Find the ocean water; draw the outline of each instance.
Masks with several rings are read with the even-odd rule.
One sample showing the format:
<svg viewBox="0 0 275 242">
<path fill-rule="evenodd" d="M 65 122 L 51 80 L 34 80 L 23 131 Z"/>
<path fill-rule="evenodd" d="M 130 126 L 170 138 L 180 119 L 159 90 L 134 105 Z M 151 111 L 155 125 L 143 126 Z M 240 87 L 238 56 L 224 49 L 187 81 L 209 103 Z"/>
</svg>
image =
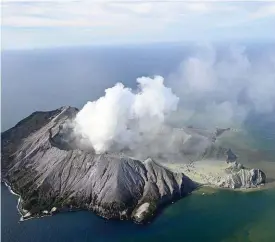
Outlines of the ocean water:
<svg viewBox="0 0 275 242">
<path fill-rule="evenodd" d="M 88 211 L 83 211 L 58 214 L 54 216 L 28 220 L 23 222 L 19 222 L 20 217 L 16 209 L 17 201 L 16 196 L 12 195 L 6 187 L 2 185 L 1 223 L 2 231 L 2 242 L 58 242 L 62 241 L 71 242 L 80 242 L 89 241 L 100 242 L 117 241 L 121 242 L 140 241 L 185 241 L 189 242 L 204 241 L 218 242 L 222 241 L 227 242 L 231 241 L 252 242 L 275 242 L 275 190 L 273 189 L 250 192 L 242 192 L 218 190 L 207 188 L 197 191 L 193 194 L 167 207 L 156 218 L 152 223 L 145 225 L 137 225 L 129 221 L 108 221 L 103 219 Z"/>
</svg>

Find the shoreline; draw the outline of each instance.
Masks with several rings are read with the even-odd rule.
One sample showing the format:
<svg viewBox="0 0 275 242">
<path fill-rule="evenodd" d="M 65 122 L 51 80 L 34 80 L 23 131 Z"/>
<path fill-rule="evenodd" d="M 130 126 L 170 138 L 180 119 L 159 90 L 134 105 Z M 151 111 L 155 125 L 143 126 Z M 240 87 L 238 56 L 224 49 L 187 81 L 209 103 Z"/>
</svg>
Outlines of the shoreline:
<svg viewBox="0 0 275 242">
<path fill-rule="evenodd" d="M 20 215 L 21 216 L 19 221 L 20 221 L 24 220 L 22 212 L 19 207 L 21 202 L 21 198 L 22 199 L 20 195 L 14 192 L 11 187 L 5 179 L 4 181 L 2 181 L 7 188 L 8 188 L 9 192 L 17 197 L 18 197 L 17 204 L 16 209 L 17 207 L 17 210 Z"/>
<path fill-rule="evenodd" d="M 161 162 L 159 163 L 173 172 L 178 172 L 182 173 L 190 179 L 197 184 L 197 188 L 191 192 L 191 194 L 203 190 L 211 189 L 213 193 L 220 190 L 239 192 L 256 192 L 272 188 L 272 186 L 268 183 L 263 184 L 256 187 L 243 187 L 239 188 L 227 187 L 223 186 L 223 183 L 230 174 L 227 169 L 231 166 L 230 164 L 225 162 L 226 161 L 209 159 L 207 160 L 194 161 L 189 163 L 173 163 Z M 8 189 L 10 193 L 18 197 L 17 205 L 16 207 L 20 217 L 19 221 L 25 221 L 30 219 L 39 218 L 55 215 L 55 211 L 43 211 L 39 214 L 32 214 L 28 211 L 23 209 L 21 205 L 22 203 L 22 197 L 12 189 L 12 184 L 7 180 L 2 177 L 2 181 Z M 69 209 L 65 212 L 74 211 L 74 209 Z M 206 193 L 202 191 L 202 196 Z M 63 208 L 62 210 L 57 212 L 62 212 Z"/>
<path fill-rule="evenodd" d="M 202 195 L 210 195 L 215 193 L 215 192 L 223 190 L 224 191 L 245 192 L 257 192 L 259 191 L 268 189 L 269 187 L 265 185 L 253 188 L 229 188 L 218 186 L 217 184 L 209 183 L 211 182 L 206 183 L 202 183 L 198 181 L 191 176 L 192 177 L 188 176 L 191 174 L 186 174 L 185 170 L 179 167 L 179 164 L 162 164 L 164 165 L 168 168 L 174 171 L 176 167 L 178 171 L 182 172 L 187 176 L 193 181 L 198 184 L 198 187 L 190 194 L 198 192 L 202 192 L 201 196 Z M 47 210 L 48 214 L 38 215 L 34 215 L 30 214 L 26 217 L 25 217 L 29 212 L 30 211 L 26 211 L 26 213 L 23 212 L 21 206 L 22 199 L 20 195 L 14 191 L 13 191 L 11 186 L 8 181 L 4 180 L 2 180 L 2 181 L 8 189 L 11 194 L 16 196 L 18 199 L 16 207 L 18 212 L 20 216 L 20 218 L 18 222 L 23 222 L 31 219 L 40 218 L 46 217 L 55 215 L 51 212 Z M 180 164 L 180 166 L 188 167 L 187 164 Z M 66 212 L 75 211 L 73 210 L 68 210 L 70 211 L 66 211 Z M 185 198 L 180 198 L 183 199 Z"/>
<path fill-rule="evenodd" d="M 75 208 L 70 209 L 66 210 L 67 209 L 54 211 L 52 212 L 48 212 L 48 214 L 40 215 L 35 214 L 35 215 L 30 214 L 27 218 L 23 218 L 29 213 L 27 212 L 24 216 L 20 207 L 21 201 L 22 199 L 20 195 L 14 192 L 9 184 L 9 182 L 3 179 L 1 182 L 6 186 L 11 194 L 16 196 L 18 199 L 17 203 L 16 208 L 20 216 L 20 218 L 18 222 L 23 222 L 28 220 L 37 218 L 37 219 L 45 217 L 50 217 L 56 214 L 57 213 L 70 212 L 85 211 L 89 211 L 93 213 L 101 218 L 108 220 L 109 220 L 108 216 L 98 215 L 95 211 L 83 209 Z"/>
<path fill-rule="evenodd" d="M 20 195 L 13 191 L 11 187 L 7 181 L 5 180 L 2 181 L 2 182 L 8 189 L 11 194 L 16 196 L 17 197 L 18 197 L 16 208 L 20 216 L 19 221 L 17 222 L 22 222 L 32 219 L 36 218 L 40 218 L 50 216 L 52 216 L 52 214 L 47 214 L 40 216 L 34 216 L 30 215 L 26 218 L 24 218 L 28 212 L 24 215 L 22 212 L 21 208 L 20 207 L 21 201 L 22 199 Z"/>
</svg>

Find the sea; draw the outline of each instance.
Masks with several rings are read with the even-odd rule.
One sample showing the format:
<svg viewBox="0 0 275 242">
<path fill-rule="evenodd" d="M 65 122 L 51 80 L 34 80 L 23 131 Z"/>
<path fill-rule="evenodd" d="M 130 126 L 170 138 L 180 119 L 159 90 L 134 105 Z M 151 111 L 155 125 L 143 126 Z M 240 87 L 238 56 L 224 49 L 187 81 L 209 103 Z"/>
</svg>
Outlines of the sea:
<svg viewBox="0 0 275 242">
<path fill-rule="evenodd" d="M 1 241 L 6 242 L 110 242 L 152 241 L 221 242 L 275 242 L 275 188 L 269 187 L 251 191 L 234 191 L 204 187 L 194 192 L 190 195 L 164 208 L 151 223 L 144 225 L 137 225 L 130 221 L 122 221 L 106 220 L 88 211 L 82 211 L 62 213 L 37 219 L 32 219 L 21 222 L 17 207 L 18 197 L 12 194 L 5 185 L 1 183 Z M 164 46 L 126 47 L 119 49 L 106 47 L 102 50 L 94 49 L 78 49 L 11 51 L 2 53 L 2 118 L 1 123 L 2 131 L 8 129 L 32 112 L 38 110 L 50 110 L 65 105 L 80 107 L 88 100 L 97 98 L 104 93 L 104 89 L 118 81 L 122 81 L 133 88 L 135 84 L 130 81 L 138 76 L 159 74 L 164 76 L 174 70 L 182 61 L 184 56 L 188 55 L 190 48 L 174 45 Z M 241 139 L 254 140 L 258 142 L 248 142 L 253 150 L 257 149 L 262 154 L 269 153 L 269 167 L 275 167 L 275 154 L 271 153 L 275 150 L 275 119 L 273 113 L 266 116 L 251 114 L 245 123 L 249 134 Z"/>
<path fill-rule="evenodd" d="M 150 224 L 144 225 L 138 225 L 128 221 L 108 221 L 97 216 L 91 212 L 85 211 L 62 213 L 52 216 L 20 222 L 20 216 L 17 211 L 17 198 L 9 192 L 8 188 L 2 185 L 1 222 L 1 234 L 3 242 L 82 242 L 86 241 L 107 242 L 116 242 L 163 241 L 176 241 L 199 242 L 203 241 L 220 242 L 234 242 L 238 241 L 243 242 L 275 242 L 275 190 L 270 189 L 252 192 L 241 192 L 207 189 L 207 188 L 197 191 L 191 195 L 165 208 Z"/>
</svg>

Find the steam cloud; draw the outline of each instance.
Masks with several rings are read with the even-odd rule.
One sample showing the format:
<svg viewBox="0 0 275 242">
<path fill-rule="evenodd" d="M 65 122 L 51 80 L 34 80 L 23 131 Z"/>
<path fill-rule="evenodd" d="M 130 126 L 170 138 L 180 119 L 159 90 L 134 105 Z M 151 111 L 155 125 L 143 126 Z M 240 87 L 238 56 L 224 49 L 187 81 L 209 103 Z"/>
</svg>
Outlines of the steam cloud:
<svg viewBox="0 0 275 242">
<path fill-rule="evenodd" d="M 256 113 L 259 115 L 275 113 L 275 73 L 274 48 L 268 53 L 263 51 L 259 54 L 253 56 L 244 46 L 228 46 L 221 50 L 210 45 L 196 47 L 196 52 L 182 62 L 176 72 L 169 76 L 168 84 L 180 98 L 180 115 L 179 111 L 176 117 L 178 122 L 182 121 L 191 123 L 196 126 L 207 128 L 218 126 L 222 127 L 235 126 L 240 127 L 251 113 Z"/>
<path fill-rule="evenodd" d="M 170 126 L 177 125 L 181 127 L 187 124 L 207 128 L 213 128 L 218 126 L 223 128 L 241 126 L 251 112 L 275 114 L 275 62 L 272 54 L 258 58 L 250 58 L 246 53 L 246 49 L 238 46 L 227 48 L 225 52 L 221 53 L 212 46 L 204 46 L 199 48 L 197 52 L 183 61 L 176 72 L 166 78 L 167 84 L 171 89 L 164 86 L 164 78 L 158 75 L 153 78 L 143 77 L 137 79 L 138 88 L 136 92 L 120 83 L 111 88 L 104 90 L 106 95 L 93 102 L 88 102 L 77 115 L 74 121 L 74 129 L 77 135 L 81 137 L 83 143 L 91 145 L 98 154 L 107 151 L 120 151 L 124 149 L 136 150 L 140 154 L 179 154 L 179 145 L 190 137 L 183 131 L 174 133 Z"/>
<path fill-rule="evenodd" d="M 142 77 L 137 79 L 138 89 L 137 93 L 118 82 L 114 87 L 104 90 L 106 95 L 93 102 L 88 102 L 78 114 L 75 119 L 75 131 L 82 136 L 85 140 L 91 144 L 97 153 L 101 153 L 109 150 L 116 146 L 120 149 L 135 145 L 138 146 L 141 142 L 145 142 L 149 136 L 154 137 L 160 130 L 165 122 L 166 117 L 172 112 L 176 110 L 179 98 L 173 94 L 172 90 L 164 86 L 164 80 L 161 76 L 157 76 L 152 79 L 147 77 Z"/>
</svg>

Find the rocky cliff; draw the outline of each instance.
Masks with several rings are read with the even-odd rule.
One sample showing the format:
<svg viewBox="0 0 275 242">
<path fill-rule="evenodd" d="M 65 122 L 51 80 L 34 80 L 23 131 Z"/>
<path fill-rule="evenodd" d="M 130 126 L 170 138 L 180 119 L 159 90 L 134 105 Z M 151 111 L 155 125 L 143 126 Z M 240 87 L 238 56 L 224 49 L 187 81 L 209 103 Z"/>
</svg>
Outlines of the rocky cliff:
<svg viewBox="0 0 275 242">
<path fill-rule="evenodd" d="M 20 122 L 14 128 L 2 133 L 2 179 L 10 185 L 15 192 L 19 194 L 21 198 L 19 206 L 22 214 L 26 216 L 38 216 L 62 210 L 78 209 L 86 209 L 91 210 L 106 218 L 125 219 L 132 219 L 137 222 L 144 222 L 151 218 L 159 208 L 168 203 L 187 195 L 196 187 L 195 183 L 182 173 L 175 173 L 160 165 L 150 158 L 143 161 L 130 158 L 122 154 L 95 154 L 93 150 L 86 147 L 81 148 L 77 147 L 69 134 L 63 132 L 62 126 L 68 119 L 72 119 L 76 114 L 78 110 L 70 107 L 66 107 L 50 112 L 36 112 Z"/>
</svg>

